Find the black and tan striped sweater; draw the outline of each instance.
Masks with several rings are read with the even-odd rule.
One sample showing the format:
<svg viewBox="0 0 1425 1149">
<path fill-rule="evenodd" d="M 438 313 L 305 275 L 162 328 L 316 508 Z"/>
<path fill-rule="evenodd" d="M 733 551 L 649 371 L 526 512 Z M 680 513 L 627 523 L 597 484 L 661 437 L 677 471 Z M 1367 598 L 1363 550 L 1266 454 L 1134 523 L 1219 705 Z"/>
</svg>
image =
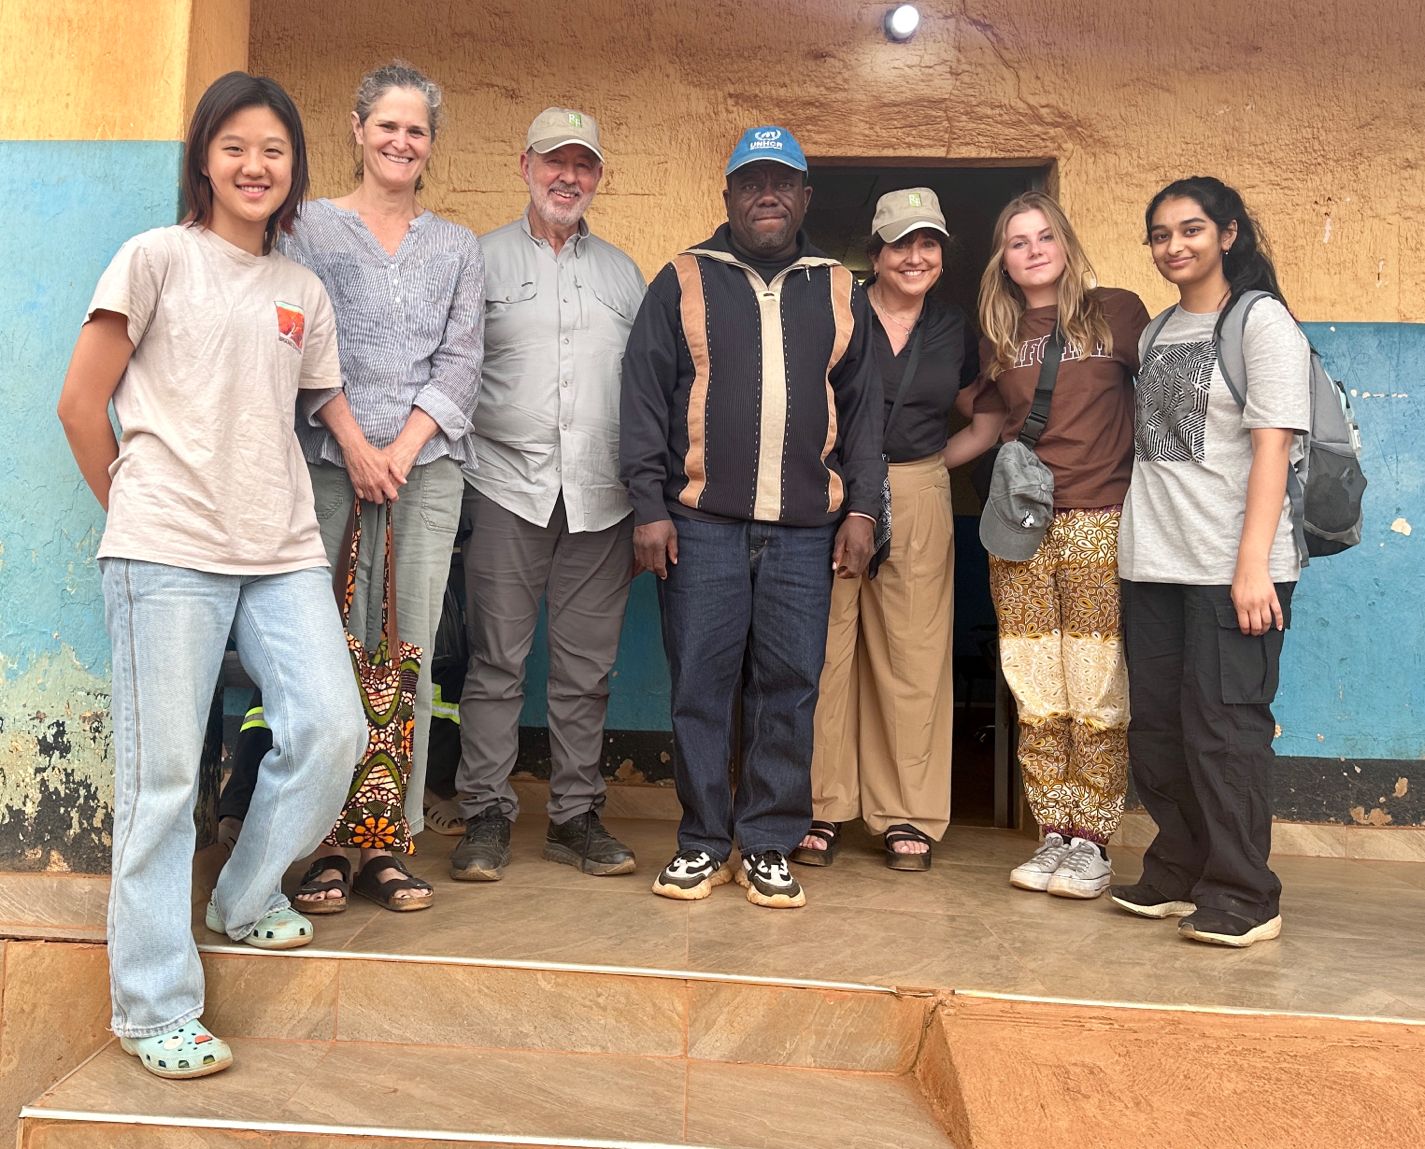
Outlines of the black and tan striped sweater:
<svg viewBox="0 0 1425 1149">
<path fill-rule="evenodd" d="M 881 453 L 883 411 L 880 379 L 870 339 L 870 308 L 848 269 L 804 243 L 797 259 L 768 282 L 733 252 L 725 223 L 708 241 L 675 257 L 653 281 L 630 333 L 623 364 L 621 406 L 621 472 L 639 525 L 669 518 L 670 512 L 801 526 L 825 525 L 849 511 L 878 514 L 885 469 Z"/>
</svg>

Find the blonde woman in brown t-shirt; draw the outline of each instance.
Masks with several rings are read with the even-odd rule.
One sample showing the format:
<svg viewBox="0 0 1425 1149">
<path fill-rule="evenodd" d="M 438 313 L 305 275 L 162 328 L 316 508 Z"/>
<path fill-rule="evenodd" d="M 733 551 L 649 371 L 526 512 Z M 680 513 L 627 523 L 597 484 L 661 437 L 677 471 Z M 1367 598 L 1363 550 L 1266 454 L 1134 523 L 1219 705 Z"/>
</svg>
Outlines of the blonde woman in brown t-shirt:
<svg viewBox="0 0 1425 1149">
<path fill-rule="evenodd" d="M 1097 898 L 1111 880 L 1105 846 L 1121 819 L 1127 780 L 1127 685 L 1120 633 L 1117 546 L 1119 518 L 1132 466 L 1133 388 L 1138 338 L 1149 317 L 1133 293 L 1099 286 L 1065 213 L 1051 196 L 1031 191 L 1009 202 L 996 223 L 994 251 L 982 278 L 979 301 L 982 371 L 970 402 L 977 419 L 946 446 L 948 466 L 972 460 L 992 443 L 996 424 L 1003 443 L 1017 438 L 1031 407 L 1044 348 L 1057 325 L 1064 336 L 1064 349 L 1046 427 L 1035 449 L 1054 477 L 1055 515 L 1035 554 L 1025 563 L 989 557 L 991 590 L 998 618 L 1000 660 L 1019 715 L 1019 758 L 1029 805 L 1044 834 L 1041 846 L 1010 874 L 1014 886 L 1066 897 Z"/>
</svg>

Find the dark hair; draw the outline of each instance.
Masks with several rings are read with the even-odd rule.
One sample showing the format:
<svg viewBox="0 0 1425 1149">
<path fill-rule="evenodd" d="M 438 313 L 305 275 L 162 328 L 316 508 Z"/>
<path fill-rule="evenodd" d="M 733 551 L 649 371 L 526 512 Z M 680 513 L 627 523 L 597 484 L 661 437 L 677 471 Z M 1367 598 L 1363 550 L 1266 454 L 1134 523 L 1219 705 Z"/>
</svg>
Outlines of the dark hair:
<svg viewBox="0 0 1425 1149">
<path fill-rule="evenodd" d="M 902 242 L 921 232 L 925 233 L 935 240 L 941 251 L 943 262 L 949 262 L 951 241 L 949 237 L 932 227 L 916 228 L 900 237 L 895 243 Z M 873 262 L 881 254 L 885 247 L 895 245 L 889 244 L 873 231 L 865 246 L 866 257 Z"/>
<path fill-rule="evenodd" d="M 266 107 L 272 110 L 287 131 L 292 146 L 292 180 L 288 195 L 276 212 L 268 218 L 264 240 L 264 253 L 271 251 L 279 232 L 290 233 L 299 208 L 307 193 L 309 174 L 304 135 L 299 111 L 290 96 L 272 79 L 234 70 L 214 81 L 203 94 L 191 118 L 185 143 L 181 190 L 188 226 L 209 226 L 213 213 L 213 191 L 211 181 L 203 172 L 209 147 L 221 128 L 233 115 L 250 107 Z"/>
<path fill-rule="evenodd" d="M 1213 176 L 1194 176 L 1174 181 L 1163 188 L 1151 199 L 1145 213 L 1145 242 L 1151 242 L 1152 221 L 1157 208 L 1167 199 L 1184 198 L 1194 200 L 1221 231 L 1236 222 L 1238 232 L 1229 252 L 1224 253 L 1222 267 L 1230 288 L 1229 300 L 1222 310 L 1223 314 L 1240 295 L 1249 290 L 1265 290 L 1286 303 L 1278 281 L 1265 236 L 1256 221 L 1251 217 L 1239 192 Z"/>
<path fill-rule="evenodd" d="M 372 112 L 376 103 L 394 88 L 416 91 L 426 103 L 431 142 L 433 146 L 443 119 L 443 92 L 439 85 L 418 69 L 399 59 L 369 71 L 361 78 L 354 99 L 353 111 L 363 126 Z M 359 181 L 364 177 L 364 163 L 358 147 L 354 171 L 355 178 Z M 423 176 L 416 179 L 415 191 L 422 191 Z"/>
</svg>

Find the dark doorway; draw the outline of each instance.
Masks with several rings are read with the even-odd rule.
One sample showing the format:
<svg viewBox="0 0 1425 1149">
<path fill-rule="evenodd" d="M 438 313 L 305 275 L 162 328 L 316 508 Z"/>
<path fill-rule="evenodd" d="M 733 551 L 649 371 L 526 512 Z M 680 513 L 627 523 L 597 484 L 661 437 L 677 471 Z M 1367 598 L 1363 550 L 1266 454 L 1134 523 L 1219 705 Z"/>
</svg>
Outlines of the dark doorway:
<svg viewBox="0 0 1425 1149">
<path fill-rule="evenodd" d="M 870 270 L 865 248 L 877 199 L 886 192 L 905 187 L 930 187 L 938 196 L 951 233 L 949 260 L 936 290 L 944 300 L 962 307 L 975 327 L 979 279 L 992 250 L 991 230 L 1003 205 L 1020 192 L 1047 187 L 1052 177 L 1052 166 L 926 166 L 924 160 L 907 161 L 823 158 L 811 160 L 809 178 L 814 194 L 804 223 L 811 242 L 863 278 Z M 1017 822 L 1017 775 L 1013 761 L 1013 710 L 997 664 L 995 617 L 989 593 L 987 560 L 978 538 L 979 502 L 964 472 L 952 475 L 952 497 L 956 515 L 955 627 L 954 631 L 955 729 L 952 757 L 952 821 L 957 824 L 1010 826 Z"/>
</svg>

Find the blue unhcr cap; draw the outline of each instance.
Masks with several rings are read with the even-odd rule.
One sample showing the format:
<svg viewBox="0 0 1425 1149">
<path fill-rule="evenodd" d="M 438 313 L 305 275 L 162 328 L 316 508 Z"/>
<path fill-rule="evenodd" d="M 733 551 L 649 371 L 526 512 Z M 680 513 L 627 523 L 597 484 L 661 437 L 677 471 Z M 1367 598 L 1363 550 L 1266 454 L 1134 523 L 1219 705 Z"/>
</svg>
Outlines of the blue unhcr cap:
<svg viewBox="0 0 1425 1149">
<path fill-rule="evenodd" d="M 728 161 L 724 175 L 729 175 L 738 169 L 753 162 L 768 161 L 780 163 L 805 173 L 808 167 L 802 148 L 790 131 L 774 125 L 767 125 L 748 129 L 739 140 Z"/>
</svg>

